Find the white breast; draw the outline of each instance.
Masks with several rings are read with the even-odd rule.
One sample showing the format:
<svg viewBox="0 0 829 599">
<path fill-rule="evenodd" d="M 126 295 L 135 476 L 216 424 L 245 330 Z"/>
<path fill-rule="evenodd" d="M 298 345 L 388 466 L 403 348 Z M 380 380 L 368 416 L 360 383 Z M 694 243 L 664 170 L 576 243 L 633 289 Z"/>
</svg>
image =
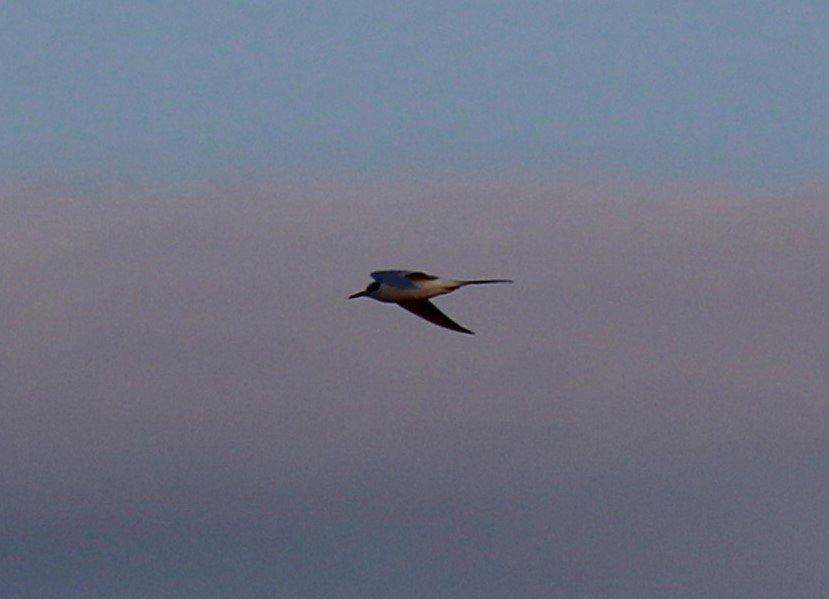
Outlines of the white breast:
<svg viewBox="0 0 829 599">
<path fill-rule="evenodd" d="M 414 282 L 415 287 L 407 289 L 389 285 L 381 284 L 378 290 L 370 295 L 375 299 L 384 302 L 395 302 L 411 300 L 425 299 L 439 295 L 448 293 L 459 288 L 461 284 L 455 281 L 440 279 L 434 279 Z"/>
</svg>

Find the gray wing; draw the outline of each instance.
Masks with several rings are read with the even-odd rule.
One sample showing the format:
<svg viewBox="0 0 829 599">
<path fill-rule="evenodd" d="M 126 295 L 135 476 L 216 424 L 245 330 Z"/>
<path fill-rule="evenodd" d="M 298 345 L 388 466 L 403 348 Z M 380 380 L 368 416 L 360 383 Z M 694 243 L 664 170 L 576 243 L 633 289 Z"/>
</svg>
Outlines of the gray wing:
<svg viewBox="0 0 829 599">
<path fill-rule="evenodd" d="M 438 277 L 421 272 L 409 272 L 404 275 L 410 281 L 423 281 L 434 280 L 438 279 Z"/>
<path fill-rule="evenodd" d="M 417 287 L 405 276 L 411 271 L 401 270 L 385 270 L 372 272 L 370 276 L 376 281 L 383 284 L 405 289 L 413 289 Z"/>
<path fill-rule="evenodd" d="M 474 332 L 463 327 L 449 318 L 427 299 L 421 300 L 411 300 L 398 302 L 398 305 L 416 315 L 434 324 L 451 330 L 468 334 L 474 334 Z"/>
</svg>

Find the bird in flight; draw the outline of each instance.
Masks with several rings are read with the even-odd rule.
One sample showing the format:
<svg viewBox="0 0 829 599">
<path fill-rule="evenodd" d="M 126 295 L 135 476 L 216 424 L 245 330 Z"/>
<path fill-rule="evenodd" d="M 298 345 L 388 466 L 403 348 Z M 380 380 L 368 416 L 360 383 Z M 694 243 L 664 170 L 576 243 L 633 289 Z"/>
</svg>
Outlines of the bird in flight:
<svg viewBox="0 0 829 599">
<path fill-rule="evenodd" d="M 436 325 L 455 331 L 468 334 L 474 334 L 474 332 L 463 327 L 452 320 L 430 302 L 428 298 L 449 293 L 468 285 L 499 283 L 513 283 L 508 279 L 462 280 L 444 279 L 421 272 L 401 270 L 372 271 L 371 276 L 374 280 L 362 291 L 352 294 L 348 299 L 367 297 L 386 303 L 394 303 L 420 317 Z"/>
</svg>

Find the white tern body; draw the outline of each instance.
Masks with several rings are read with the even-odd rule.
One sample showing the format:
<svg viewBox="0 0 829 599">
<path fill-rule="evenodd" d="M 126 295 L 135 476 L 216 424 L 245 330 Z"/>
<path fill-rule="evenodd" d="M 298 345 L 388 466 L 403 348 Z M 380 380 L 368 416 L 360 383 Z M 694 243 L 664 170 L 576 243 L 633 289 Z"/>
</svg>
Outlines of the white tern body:
<svg viewBox="0 0 829 599">
<path fill-rule="evenodd" d="M 396 270 L 372 271 L 371 276 L 374 280 L 364 290 L 351 295 L 349 299 L 367 297 L 383 302 L 396 304 L 436 325 L 452 330 L 469 334 L 475 334 L 449 318 L 430 302 L 429 298 L 449 293 L 467 285 L 498 283 L 513 283 L 508 279 L 464 280 L 444 279 L 416 271 Z"/>
</svg>

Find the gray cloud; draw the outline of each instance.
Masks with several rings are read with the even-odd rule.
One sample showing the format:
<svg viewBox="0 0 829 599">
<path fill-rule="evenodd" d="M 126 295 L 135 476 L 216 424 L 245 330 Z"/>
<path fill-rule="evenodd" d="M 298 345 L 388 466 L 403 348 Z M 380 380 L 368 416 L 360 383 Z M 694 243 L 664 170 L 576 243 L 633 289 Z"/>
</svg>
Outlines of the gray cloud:
<svg viewBox="0 0 829 599">
<path fill-rule="evenodd" d="M 826 586 L 827 410 L 828 207 L 822 194 L 806 192 L 781 197 L 627 184 L 458 179 L 282 183 L 174 194 L 102 194 L 89 198 L 8 193 L 0 210 L 3 253 L 0 304 L 3 416 L 0 426 L 0 478 L 7 594 L 82 596 L 424 596 L 745 597 L 814 596 Z M 344 299 L 365 285 L 370 269 L 411 267 L 458 277 L 510 276 L 516 285 L 471 289 L 438 300 L 446 312 L 479 333 L 472 339 L 429 326 L 395 307 Z"/>
</svg>

